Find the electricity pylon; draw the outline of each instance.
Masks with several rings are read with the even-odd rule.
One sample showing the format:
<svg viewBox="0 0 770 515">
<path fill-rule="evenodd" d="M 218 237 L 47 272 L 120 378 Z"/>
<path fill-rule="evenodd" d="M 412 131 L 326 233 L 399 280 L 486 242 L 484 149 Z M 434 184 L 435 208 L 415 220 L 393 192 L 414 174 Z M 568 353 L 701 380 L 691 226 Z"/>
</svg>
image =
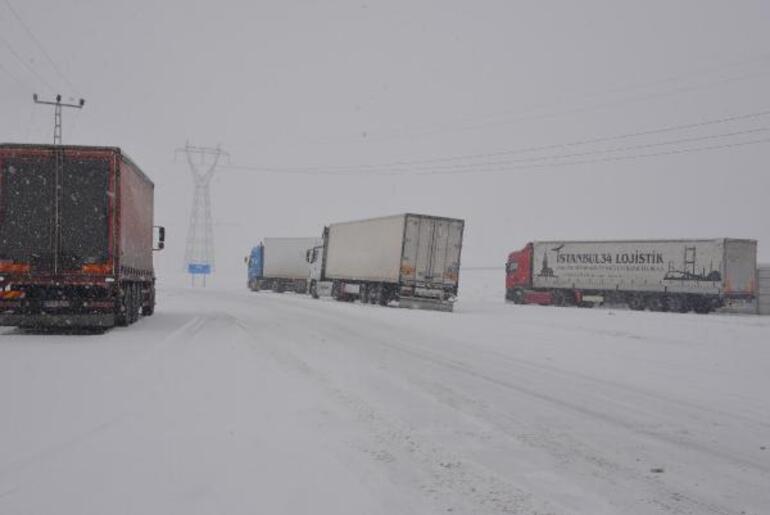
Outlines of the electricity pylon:
<svg viewBox="0 0 770 515">
<path fill-rule="evenodd" d="M 195 279 L 198 275 L 202 276 L 202 284 L 206 287 L 206 276 L 214 272 L 214 241 L 210 194 L 210 183 L 216 171 L 217 164 L 222 156 L 229 156 L 220 147 L 198 147 L 187 144 L 176 152 L 184 152 L 188 162 L 194 185 L 194 193 L 185 250 L 185 271 L 191 275 L 191 284 L 195 286 Z M 197 163 L 194 157 L 199 158 Z"/>
</svg>

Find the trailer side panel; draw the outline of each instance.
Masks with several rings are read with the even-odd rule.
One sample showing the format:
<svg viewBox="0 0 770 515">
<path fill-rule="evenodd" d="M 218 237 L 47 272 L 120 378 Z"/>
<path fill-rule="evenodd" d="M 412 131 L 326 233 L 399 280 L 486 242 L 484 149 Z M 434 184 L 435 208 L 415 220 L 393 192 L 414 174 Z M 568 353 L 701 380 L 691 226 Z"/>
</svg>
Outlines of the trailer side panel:
<svg viewBox="0 0 770 515">
<path fill-rule="evenodd" d="M 403 246 L 405 215 L 393 216 L 352 222 L 333 224 L 329 226 L 325 266 L 325 277 L 329 279 L 398 283 L 400 276 L 402 250 Z"/>
<path fill-rule="evenodd" d="M 708 240 L 664 240 L 573 242 L 560 241 L 535 243 L 533 259 L 533 285 L 537 288 L 570 288 L 588 290 L 648 291 L 653 292 L 661 291 L 700 294 L 718 294 L 723 290 L 725 245 L 725 239 Z"/>
</svg>

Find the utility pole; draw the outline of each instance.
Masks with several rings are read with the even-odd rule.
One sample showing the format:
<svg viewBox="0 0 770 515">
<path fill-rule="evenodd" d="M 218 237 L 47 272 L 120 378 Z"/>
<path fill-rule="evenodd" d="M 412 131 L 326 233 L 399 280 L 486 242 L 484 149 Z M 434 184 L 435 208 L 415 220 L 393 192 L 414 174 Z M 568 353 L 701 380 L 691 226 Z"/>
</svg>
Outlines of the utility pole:
<svg viewBox="0 0 770 515">
<path fill-rule="evenodd" d="M 230 156 L 220 148 L 191 146 L 188 142 L 183 148 L 177 149 L 176 153 L 183 152 L 186 156 L 194 184 L 194 192 L 185 250 L 185 271 L 191 275 L 191 285 L 196 286 L 196 276 L 202 276 L 202 286 L 206 287 L 206 276 L 212 273 L 214 269 L 214 242 L 210 195 L 210 183 L 216 171 L 217 164 L 222 156 Z"/>
<path fill-rule="evenodd" d="M 37 93 L 33 94 L 33 103 L 54 106 L 54 145 L 58 147 L 53 152 L 55 160 L 54 179 L 54 183 L 56 186 L 56 192 L 54 204 L 54 218 L 58 222 L 54 225 L 53 232 L 54 243 L 58 249 L 61 236 L 60 228 L 58 221 L 60 218 L 60 202 L 59 198 L 64 166 L 64 150 L 62 147 L 62 107 L 66 107 L 82 109 L 86 101 L 82 97 L 77 104 L 61 103 L 62 98 L 61 94 L 57 94 L 55 101 L 43 101 L 39 99 Z M 54 253 L 54 272 L 58 273 L 60 264 L 58 253 Z"/>
<path fill-rule="evenodd" d="M 82 97 L 77 104 L 63 103 L 61 102 L 62 98 L 61 94 L 57 94 L 55 102 L 53 101 L 45 101 L 39 100 L 38 96 L 35 92 L 33 95 L 33 101 L 38 104 L 50 105 L 54 106 L 54 145 L 62 145 L 62 107 L 66 107 L 82 109 L 85 103 L 85 101 Z"/>
</svg>

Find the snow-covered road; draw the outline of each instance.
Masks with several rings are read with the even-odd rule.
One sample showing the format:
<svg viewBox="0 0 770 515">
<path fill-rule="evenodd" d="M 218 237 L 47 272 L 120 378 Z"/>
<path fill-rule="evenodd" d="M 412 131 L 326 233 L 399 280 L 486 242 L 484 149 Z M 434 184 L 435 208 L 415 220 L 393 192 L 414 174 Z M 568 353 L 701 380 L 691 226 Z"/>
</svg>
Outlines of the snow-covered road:
<svg viewBox="0 0 770 515">
<path fill-rule="evenodd" d="M 301 295 L 164 288 L 156 316 L 102 335 L 29 335 L 8 328 L 0 331 L 0 514 L 252 514 L 256 513 L 401 514 L 415 513 L 761 514 L 770 512 L 770 320 L 751 316 L 683 315 L 505 305 L 479 279 L 451 314 L 311 300 Z"/>
</svg>

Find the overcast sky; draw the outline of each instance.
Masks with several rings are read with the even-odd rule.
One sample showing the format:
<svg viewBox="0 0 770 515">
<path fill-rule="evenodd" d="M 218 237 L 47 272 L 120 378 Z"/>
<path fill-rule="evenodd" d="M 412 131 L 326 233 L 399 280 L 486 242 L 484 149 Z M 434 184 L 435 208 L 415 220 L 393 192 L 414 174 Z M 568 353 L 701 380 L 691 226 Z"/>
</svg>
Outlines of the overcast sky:
<svg viewBox="0 0 770 515">
<path fill-rule="evenodd" d="M 243 279 L 243 255 L 264 236 L 315 236 L 326 223 L 411 211 L 466 219 L 464 265 L 501 265 L 507 253 L 535 239 L 748 237 L 760 240 L 760 259 L 770 262 L 770 142 L 770 63 L 770 1 L 645 0 L 519 1 L 197 1 L 7 0 L 0 0 L 0 140 L 11 142 L 50 142 L 53 110 L 32 104 L 32 93 L 87 99 L 84 110 L 64 113 L 64 143 L 121 146 L 156 182 L 156 221 L 169 227 L 169 247 L 159 259 L 159 274 L 169 277 L 180 274 L 192 188 L 184 159 L 174 160 L 174 150 L 186 143 L 223 146 L 236 166 L 300 170 L 311 173 L 269 173 L 222 167 L 212 187 L 219 281 Z M 658 131 L 693 124 L 699 127 Z M 589 145 L 571 143 L 599 138 Z M 631 138 L 628 133 L 656 132 Z M 519 150 L 547 146 L 533 153 Z"/>
</svg>

